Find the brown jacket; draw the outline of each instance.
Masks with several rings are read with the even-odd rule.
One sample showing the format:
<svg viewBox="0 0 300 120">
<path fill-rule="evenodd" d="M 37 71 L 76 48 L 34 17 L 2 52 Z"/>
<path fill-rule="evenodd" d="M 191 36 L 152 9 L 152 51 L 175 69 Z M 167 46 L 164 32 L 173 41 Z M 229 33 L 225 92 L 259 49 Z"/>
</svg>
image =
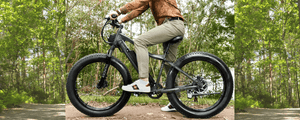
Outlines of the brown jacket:
<svg viewBox="0 0 300 120">
<path fill-rule="evenodd" d="M 122 7 L 120 8 L 121 14 L 125 14 L 129 12 L 130 12 L 128 15 L 121 19 L 123 23 L 133 19 L 141 14 L 149 8 L 150 8 L 155 19 L 158 25 L 161 25 L 165 19 L 167 16 L 167 18 L 174 17 L 180 17 L 183 19 L 184 19 L 180 11 L 177 6 L 176 0 L 135 0 L 126 4 Z"/>
</svg>

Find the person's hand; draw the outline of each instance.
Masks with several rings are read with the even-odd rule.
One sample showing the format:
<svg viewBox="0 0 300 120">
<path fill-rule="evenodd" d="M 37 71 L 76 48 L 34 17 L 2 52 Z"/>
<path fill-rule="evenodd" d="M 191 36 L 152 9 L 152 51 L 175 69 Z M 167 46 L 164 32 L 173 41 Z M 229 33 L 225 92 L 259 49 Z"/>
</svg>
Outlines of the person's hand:
<svg viewBox="0 0 300 120">
<path fill-rule="evenodd" d="M 117 12 L 113 11 L 112 13 L 111 11 L 109 15 L 110 19 L 111 20 L 116 20 L 118 18 L 119 14 Z M 116 15 L 118 17 L 113 18 L 112 15 Z M 122 22 L 122 20 L 118 20 L 119 22 L 120 25 Z"/>
<path fill-rule="evenodd" d="M 110 20 L 114 20 L 117 19 L 118 15 L 118 14 L 113 13 L 108 16 L 110 16 Z M 112 14 L 113 15 L 116 15 L 117 17 L 113 18 Z"/>
</svg>

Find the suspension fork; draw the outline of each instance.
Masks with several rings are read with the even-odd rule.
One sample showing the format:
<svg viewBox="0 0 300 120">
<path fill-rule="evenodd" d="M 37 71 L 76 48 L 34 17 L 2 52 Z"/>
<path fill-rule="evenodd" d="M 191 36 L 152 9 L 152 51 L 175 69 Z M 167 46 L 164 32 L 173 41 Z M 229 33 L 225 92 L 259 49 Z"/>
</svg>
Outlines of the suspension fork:
<svg viewBox="0 0 300 120">
<path fill-rule="evenodd" d="M 115 45 L 112 45 L 110 49 L 108 51 L 107 56 L 105 62 L 106 62 L 105 67 L 104 66 L 103 72 L 101 76 L 101 78 L 98 83 L 97 86 L 98 89 L 107 87 L 108 86 L 107 83 L 106 79 L 108 70 L 111 63 L 111 60 L 112 54 L 115 48 L 116 48 Z"/>
</svg>

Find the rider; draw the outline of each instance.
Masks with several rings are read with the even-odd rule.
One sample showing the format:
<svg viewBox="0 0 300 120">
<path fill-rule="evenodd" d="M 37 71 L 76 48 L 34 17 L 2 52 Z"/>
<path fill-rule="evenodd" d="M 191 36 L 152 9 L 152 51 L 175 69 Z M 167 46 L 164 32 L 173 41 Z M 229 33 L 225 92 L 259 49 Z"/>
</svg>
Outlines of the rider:
<svg viewBox="0 0 300 120">
<path fill-rule="evenodd" d="M 166 42 L 171 39 L 177 36 L 183 36 L 185 32 L 184 19 L 180 11 L 177 6 L 176 0 L 135 0 L 128 3 L 119 9 L 116 10 L 118 16 L 122 14 L 130 13 L 119 21 L 119 23 L 124 23 L 140 15 L 149 8 L 150 8 L 153 15 L 157 24 L 157 26 L 149 31 L 144 33 L 134 40 L 134 46 L 136 54 L 138 66 L 139 75 L 139 79 L 131 84 L 121 87 L 124 91 L 149 93 L 151 91 L 148 78 L 149 76 L 149 60 L 148 51 L 147 47 L 153 45 Z M 172 44 L 169 49 L 169 54 L 167 54 L 166 58 L 168 61 L 175 62 L 176 58 L 177 50 L 179 43 Z M 161 109 L 163 111 L 173 111 L 175 110 L 170 103 Z M 167 63 L 164 68 L 166 73 L 167 73 L 170 67 Z M 113 20 L 117 18 L 112 18 L 112 13 L 109 17 Z M 164 43 L 164 49 L 166 49 L 166 45 Z"/>
</svg>

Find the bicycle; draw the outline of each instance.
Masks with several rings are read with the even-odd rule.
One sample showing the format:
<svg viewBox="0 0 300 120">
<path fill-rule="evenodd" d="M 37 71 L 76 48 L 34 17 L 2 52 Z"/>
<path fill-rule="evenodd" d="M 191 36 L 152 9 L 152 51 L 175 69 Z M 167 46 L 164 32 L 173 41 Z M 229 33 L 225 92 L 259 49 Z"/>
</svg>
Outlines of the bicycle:
<svg viewBox="0 0 300 120">
<path fill-rule="evenodd" d="M 226 64 L 218 57 L 209 53 L 203 52 L 195 52 L 189 53 L 179 58 L 174 63 L 167 61 L 165 57 L 168 53 L 169 46 L 184 39 L 182 36 L 177 36 L 166 43 L 167 47 L 165 50 L 163 55 L 157 55 L 149 53 L 150 58 L 156 59 L 162 61 L 156 82 L 149 73 L 149 81 L 151 88 L 151 92 L 147 94 L 150 98 L 159 99 L 166 92 L 169 100 L 176 110 L 187 117 L 200 118 L 209 118 L 221 112 L 228 104 L 232 96 L 233 88 L 233 81 L 231 73 Z M 84 57 L 77 61 L 71 69 L 68 75 L 66 87 L 68 96 L 71 102 L 78 110 L 87 115 L 94 117 L 98 117 L 111 116 L 123 108 L 128 101 L 132 93 L 121 90 L 122 85 L 126 85 L 132 83 L 132 79 L 128 68 L 118 59 L 113 56 L 113 51 L 117 48 L 126 56 L 136 71 L 138 72 L 137 60 L 135 52 L 126 45 L 125 41 L 134 44 L 134 41 L 122 34 L 123 25 L 119 24 L 117 20 L 111 20 L 108 16 L 101 32 L 101 36 L 105 43 L 109 44 L 110 48 L 106 54 L 100 53 L 91 54 Z M 171 66 L 167 75 L 165 88 L 163 88 L 159 81 L 162 74 L 162 69 L 165 63 L 167 63 Z M 114 28 L 119 28 L 115 34 L 112 34 L 105 40 L 103 34 L 104 29 L 109 24 Z"/>
</svg>

